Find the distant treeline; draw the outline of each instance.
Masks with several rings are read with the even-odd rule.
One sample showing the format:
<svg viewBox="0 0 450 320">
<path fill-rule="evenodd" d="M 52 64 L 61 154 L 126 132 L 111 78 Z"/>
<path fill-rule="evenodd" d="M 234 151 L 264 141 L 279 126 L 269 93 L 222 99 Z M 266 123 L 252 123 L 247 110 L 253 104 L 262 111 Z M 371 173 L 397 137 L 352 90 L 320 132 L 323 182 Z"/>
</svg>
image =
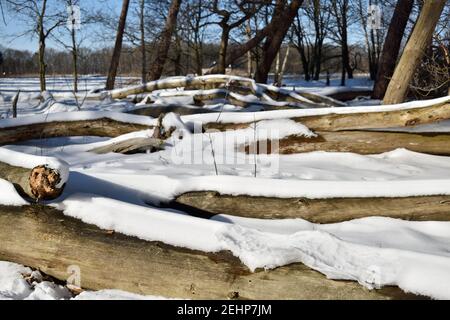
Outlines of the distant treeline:
<svg viewBox="0 0 450 320">
<path fill-rule="evenodd" d="M 0 71 L 2 76 L 12 76 L 35 75 L 39 74 L 38 52 L 0 48 Z M 94 50 L 86 48 L 79 48 L 79 73 L 84 74 L 107 74 L 112 53 L 112 48 L 106 48 Z M 196 74 L 197 70 L 194 58 L 194 53 L 186 46 L 180 50 L 172 48 L 164 69 L 164 75 L 175 75 Z M 70 52 L 50 48 L 46 50 L 48 74 L 72 74 L 72 57 Z M 119 73 L 124 75 L 140 76 L 142 62 L 141 59 L 140 48 L 124 47 L 120 58 Z M 323 58 L 323 72 L 334 73 L 340 71 L 340 49 L 336 46 L 330 45 L 325 47 Z M 300 53 L 295 48 L 291 46 L 285 72 L 291 74 L 304 74 Z M 356 65 L 356 71 L 365 73 L 369 71 L 368 62 L 366 58 L 365 48 L 354 46 L 352 51 Z M 215 64 L 219 49 L 219 44 L 205 44 L 203 50 L 203 67 L 207 68 Z M 231 66 L 232 73 L 246 75 L 248 62 L 246 55 Z M 285 56 L 287 49 L 287 44 L 281 48 L 281 56 Z M 152 53 L 151 46 L 148 51 Z"/>
</svg>

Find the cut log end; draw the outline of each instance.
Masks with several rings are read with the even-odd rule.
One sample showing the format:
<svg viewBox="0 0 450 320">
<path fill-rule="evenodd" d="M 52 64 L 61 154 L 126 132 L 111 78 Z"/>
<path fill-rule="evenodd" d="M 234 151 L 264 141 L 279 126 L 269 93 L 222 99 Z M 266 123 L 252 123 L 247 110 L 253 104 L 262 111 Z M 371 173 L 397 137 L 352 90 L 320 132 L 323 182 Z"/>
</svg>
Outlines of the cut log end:
<svg viewBox="0 0 450 320">
<path fill-rule="evenodd" d="M 60 196 L 64 188 L 65 187 L 58 187 L 61 181 L 61 177 L 58 171 L 50 168 L 44 165 L 40 165 L 32 169 L 29 178 L 29 182 L 31 191 L 34 197 L 39 200 L 51 200 L 55 199 Z"/>
</svg>

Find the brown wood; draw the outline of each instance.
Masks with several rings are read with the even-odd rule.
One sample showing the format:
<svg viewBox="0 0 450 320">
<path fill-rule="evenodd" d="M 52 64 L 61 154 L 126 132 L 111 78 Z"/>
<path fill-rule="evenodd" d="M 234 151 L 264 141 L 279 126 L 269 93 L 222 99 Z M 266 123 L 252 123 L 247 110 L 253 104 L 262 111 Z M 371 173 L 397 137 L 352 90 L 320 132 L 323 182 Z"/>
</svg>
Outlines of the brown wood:
<svg viewBox="0 0 450 320">
<path fill-rule="evenodd" d="M 303 124 L 312 130 L 323 131 L 334 131 L 357 130 L 361 130 L 373 128 L 383 128 L 406 127 L 436 122 L 442 120 L 450 119 L 450 103 L 441 103 L 435 105 L 422 108 L 408 109 L 404 110 L 358 113 L 336 114 L 330 114 L 313 116 L 295 117 L 291 119 Z M 226 130 L 246 128 L 253 123 L 205 123 L 203 128 L 208 129 Z"/>
<path fill-rule="evenodd" d="M 398 0 L 392 17 L 384 44 L 378 67 L 372 98 L 382 100 L 384 96 L 391 78 L 394 72 L 402 41 L 407 24 L 414 4 L 414 0 Z"/>
<path fill-rule="evenodd" d="M 216 214 L 238 215 L 242 217 L 269 219 L 300 218 L 315 223 L 336 223 L 364 217 L 379 216 L 418 221 L 450 221 L 450 196 L 439 196 L 392 198 L 336 198 L 332 199 L 280 198 L 223 195 L 216 192 L 191 192 L 178 196 L 171 206 L 190 212 L 194 215 L 208 218 Z"/>
<path fill-rule="evenodd" d="M 61 180 L 60 174 L 55 170 L 48 168 L 43 165 L 31 169 L 11 165 L 4 162 L 0 162 L 0 178 L 8 181 L 12 183 L 21 196 L 28 200 L 53 200 L 60 196 L 63 191 L 64 187 L 60 188 L 56 188 Z"/>
<path fill-rule="evenodd" d="M 134 138 L 122 141 L 108 144 L 88 151 L 99 154 L 114 153 L 129 154 L 144 151 L 152 151 L 161 150 L 163 145 L 164 141 L 160 139 L 150 138 Z"/>
<path fill-rule="evenodd" d="M 163 31 L 162 31 L 157 44 L 156 51 L 156 57 L 149 68 L 148 80 L 156 80 L 160 78 L 162 74 L 168 55 L 171 42 L 172 35 L 174 32 L 177 25 L 177 19 L 182 0 L 171 0 L 171 3 Z"/>
<path fill-rule="evenodd" d="M 270 271 L 258 270 L 253 274 L 236 258 L 227 252 L 213 253 L 205 253 L 142 240 L 116 233 L 111 233 L 66 216 L 53 208 L 38 206 L 26 207 L 0 207 L 0 260 L 10 261 L 32 267 L 65 282 L 69 276 L 67 267 L 75 265 L 79 267 L 81 272 L 81 286 L 85 289 L 97 290 L 114 288 L 140 294 L 193 299 L 409 299 L 418 297 L 410 294 L 406 294 L 396 287 L 386 287 L 380 290 L 369 291 L 355 282 L 345 281 L 333 281 L 299 263 L 275 269 Z"/>
<path fill-rule="evenodd" d="M 107 78 L 106 87 L 107 90 L 110 90 L 114 88 L 118 67 L 119 66 L 123 40 L 126 24 L 127 17 L 129 8 L 130 0 L 123 0 L 121 12 L 118 24 L 118 28 L 113 52 Z"/>
<path fill-rule="evenodd" d="M 117 121 L 105 118 L 94 120 L 72 121 L 59 122 L 41 123 L 19 126 L 14 127 L 0 128 L 0 145 L 5 145 L 35 139 L 41 139 L 58 137 L 77 136 L 89 136 L 112 137 L 116 137 L 128 133 L 148 129 L 151 127 L 141 125 Z"/>
<path fill-rule="evenodd" d="M 385 104 L 393 104 L 403 102 L 407 95 L 410 82 L 414 75 L 417 66 L 418 66 L 433 35 L 434 30 L 446 3 L 448 0 L 429 0 L 425 1 L 413 31 L 388 86 L 383 102 Z"/>
<path fill-rule="evenodd" d="M 405 148 L 412 151 L 435 155 L 450 156 L 450 133 L 412 133 L 390 132 L 366 131 L 341 131 L 337 132 L 316 132 L 317 137 L 307 138 L 300 136 L 291 136 L 281 139 L 277 142 L 278 150 L 273 150 L 281 154 L 289 154 L 310 152 L 315 151 L 338 152 L 349 152 L 361 154 L 377 154 L 391 151 L 400 148 Z M 272 141 L 268 141 L 265 145 L 258 148 L 258 153 L 272 151 Z M 254 144 L 253 145 L 241 146 L 241 150 L 248 153 L 251 149 L 253 153 L 257 150 Z"/>
</svg>

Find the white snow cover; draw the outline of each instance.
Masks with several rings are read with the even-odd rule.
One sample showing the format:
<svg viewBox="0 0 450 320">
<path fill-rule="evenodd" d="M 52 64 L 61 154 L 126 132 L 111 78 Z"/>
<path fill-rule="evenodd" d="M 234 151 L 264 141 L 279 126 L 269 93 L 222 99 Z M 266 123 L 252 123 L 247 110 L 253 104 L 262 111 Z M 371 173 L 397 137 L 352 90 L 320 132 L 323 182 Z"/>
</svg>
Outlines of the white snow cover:
<svg viewBox="0 0 450 320">
<path fill-rule="evenodd" d="M 0 203 L 1 205 L 12 206 L 20 206 L 28 204 L 17 192 L 13 185 L 9 182 L 5 180 L 1 179 L 0 180 Z"/>
<path fill-rule="evenodd" d="M 430 296 L 439 299 L 450 299 L 450 254 L 448 250 L 450 243 L 450 222 L 411 222 L 386 218 L 367 218 L 341 223 L 325 225 L 313 224 L 301 219 L 272 221 L 232 217 L 224 215 L 216 216 L 214 220 L 207 220 L 183 215 L 165 210 L 132 205 L 109 199 L 80 194 L 64 201 L 56 207 L 64 210 L 65 214 L 78 218 L 86 222 L 151 241 L 162 241 L 168 244 L 211 252 L 229 250 L 253 271 L 258 268 L 270 269 L 296 262 L 301 262 L 333 279 L 354 280 L 369 288 L 387 285 L 396 285 L 408 292 Z"/>
<path fill-rule="evenodd" d="M 65 299 L 84 300 L 164 300 L 167 298 L 156 296 L 144 296 L 117 290 L 84 291 L 74 298 L 72 294 L 67 288 L 48 281 L 42 281 L 42 275 L 37 271 L 33 271 L 29 268 L 13 263 L 0 261 L 0 300 L 61 300 Z"/>
<path fill-rule="evenodd" d="M 57 187 L 60 188 L 67 182 L 69 175 L 69 167 L 68 163 L 62 160 L 52 157 L 30 155 L 14 151 L 4 148 L 0 147 L 0 161 L 4 162 L 10 165 L 20 167 L 27 168 L 31 169 L 40 165 L 44 165 L 49 168 L 53 169 L 59 173 L 61 181 L 58 183 Z"/>
<path fill-rule="evenodd" d="M 69 179 L 63 196 L 51 204 L 66 214 L 98 226 L 151 241 L 161 241 L 176 246 L 206 251 L 229 250 L 251 269 L 276 267 L 294 262 L 302 262 L 331 278 L 354 280 L 369 288 L 387 285 L 397 285 L 407 291 L 440 299 L 450 299 L 450 222 L 413 222 L 384 218 L 367 218 L 336 224 L 320 225 L 301 220 L 261 220 L 219 215 L 210 220 L 195 218 L 173 210 L 166 210 L 148 206 L 170 200 L 182 193 L 192 191 L 216 191 L 223 194 L 256 196 L 325 198 L 348 197 L 389 197 L 431 195 L 450 195 L 450 163 L 447 157 L 432 156 L 401 149 L 377 155 L 364 156 L 350 153 L 315 152 L 292 155 L 246 155 L 237 150 L 240 144 L 266 140 L 265 133 L 269 132 L 274 139 L 292 135 L 315 136 L 307 127 L 286 118 L 321 114 L 386 111 L 425 107 L 435 103 L 449 103 L 450 96 L 438 99 L 388 106 L 363 106 L 374 101 L 351 102 L 354 107 L 346 107 L 258 112 L 240 112 L 237 107 L 220 103 L 207 107 L 221 112 L 183 116 L 168 114 L 163 121 L 164 129 L 177 128 L 171 138 L 166 141 L 164 150 L 156 153 L 131 155 L 107 154 L 99 155 L 87 152 L 94 148 L 136 137 L 151 137 L 153 130 L 137 132 L 112 139 L 93 137 L 74 137 L 36 140 L 0 149 L 0 160 L 30 168 L 37 164 L 47 164 L 62 170 L 70 165 Z M 19 119 L 0 119 L 0 128 L 52 121 L 72 121 L 105 118 L 151 126 L 156 125 L 156 119 L 111 111 L 126 111 L 135 107 L 133 103 L 124 101 L 84 102 L 82 111 L 73 103 L 70 91 L 57 94 L 68 100 L 34 105 L 37 95 L 31 91 L 20 96 Z M 66 288 L 37 280 L 30 284 L 21 275 L 33 273 L 29 268 L 0 262 L 0 299 L 68 299 Z M 249 128 L 228 132 L 193 132 L 196 122 L 216 122 L 250 123 Z M 76 299 L 135 299 L 148 298 L 114 290 L 106 290 L 98 292 L 84 292 Z M 25 205 L 24 201 L 9 182 L 0 179 L 0 205 Z M 190 102 L 193 96 L 168 98 L 166 90 L 152 94 L 159 103 Z M 450 127 L 446 120 L 438 124 L 404 129 L 412 131 L 448 132 Z M 1 117 L 8 116 L 9 101 L 0 104 Z M 184 163 L 178 154 L 184 153 L 200 162 Z M 321 93 L 336 89 L 320 87 L 312 91 Z M 13 83 L 3 84 L 0 78 L 0 88 L 8 89 Z M 8 94 L 0 94 L 0 98 L 9 98 Z M 296 86 L 294 80 L 286 84 Z"/>
<path fill-rule="evenodd" d="M 0 128 L 5 128 L 18 126 L 22 126 L 40 123 L 45 123 L 61 121 L 65 121 L 69 122 L 72 121 L 95 120 L 106 118 L 120 122 L 143 125 L 152 126 L 155 124 L 154 118 L 116 112 L 102 111 L 79 111 L 75 112 L 66 112 L 48 113 L 32 116 L 4 119 L 0 120 Z"/>
<path fill-rule="evenodd" d="M 186 122 L 197 121 L 204 123 L 214 122 L 227 123 L 245 123 L 263 120 L 299 117 L 330 114 L 370 113 L 373 112 L 381 112 L 420 108 L 427 107 L 434 104 L 450 102 L 450 96 L 428 100 L 414 101 L 400 104 L 390 105 L 364 106 L 339 107 L 329 108 L 296 109 L 256 112 L 222 113 L 218 120 L 218 114 L 214 113 L 187 115 L 181 118 Z"/>
</svg>

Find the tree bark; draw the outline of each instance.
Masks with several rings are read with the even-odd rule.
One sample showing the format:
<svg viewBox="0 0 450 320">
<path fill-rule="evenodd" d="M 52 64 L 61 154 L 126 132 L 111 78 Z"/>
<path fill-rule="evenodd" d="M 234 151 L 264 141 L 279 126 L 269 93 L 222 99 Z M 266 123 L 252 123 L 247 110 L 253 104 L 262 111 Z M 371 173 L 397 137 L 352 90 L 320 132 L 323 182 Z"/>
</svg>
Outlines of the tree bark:
<svg viewBox="0 0 450 320">
<path fill-rule="evenodd" d="M 13 184 L 19 194 L 27 200 L 52 200 L 57 198 L 63 193 L 64 186 L 58 187 L 62 177 L 58 171 L 47 167 L 44 164 L 31 169 L 17 166 L 14 166 L 4 162 L 0 162 L 0 178 L 8 181 Z"/>
<path fill-rule="evenodd" d="M 151 66 L 149 72 L 148 79 L 151 81 L 159 79 L 161 77 L 168 54 L 170 46 L 171 40 L 172 35 L 176 27 L 178 14 L 181 4 L 182 0 L 172 0 L 168 15 L 166 21 L 164 29 L 162 33 L 156 49 L 156 57 Z"/>
<path fill-rule="evenodd" d="M 222 74 L 226 74 L 226 70 L 227 66 L 226 62 L 226 58 L 228 47 L 230 29 L 229 28 L 226 24 L 222 26 L 222 32 L 219 50 L 219 57 L 217 73 Z"/>
<path fill-rule="evenodd" d="M 409 85 L 419 63 L 430 41 L 437 23 L 446 3 L 446 0 L 429 0 L 424 2 L 424 4 L 411 36 L 405 48 L 401 58 L 396 68 L 393 76 L 389 83 L 383 102 L 385 104 L 393 104 L 403 102 L 407 95 L 409 87 Z"/>
<path fill-rule="evenodd" d="M 450 156 L 450 133 L 417 133 L 395 132 L 365 131 L 353 131 L 344 131 L 332 132 L 320 131 L 314 132 L 319 136 L 311 138 L 299 136 L 292 136 L 284 138 L 276 142 L 276 150 L 272 150 L 272 142 L 269 141 L 258 144 L 258 148 L 253 144 L 239 147 L 247 153 L 259 151 L 258 153 L 276 152 L 282 154 L 292 154 L 318 151 L 335 152 L 350 152 L 364 155 L 385 153 L 400 148 L 404 148 L 413 151 L 428 154 L 444 156 Z"/>
<path fill-rule="evenodd" d="M 150 129 L 151 127 L 143 125 L 118 121 L 107 118 L 101 118 L 103 119 L 91 120 L 67 121 L 62 121 L 13 126 L 3 127 L 0 131 L 0 145 L 14 144 L 23 141 L 35 139 L 74 136 L 89 136 L 112 137 L 116 137 L 124 134 L 142 130 Z"/>
<path fill-rule="evenodd" d="M 171 246 L 155 242 L 149 242 L 117 233 L 110 233 L 67 216 L 52 208 L 40 206 L 0 207 L 0 259 L 21 264 L 35 268 L 62 281 L 66 281 L 69 277 L 68 266 L 79 266 L 82 289 L 99 290 L 112 288 L 145 295 L 154 295 L 172 298 L 203 299 L 409 299 L 418 297 L 406 293 L 395 287 L 386 287 L 379 290 L 368 290 L 354 282 L 329 280 L 319 273 L 298 263 L 268 271 L 261 270 L 251 273 L 238 259 L 227 252 L 207 253 Z"/>
<path fill-rule="evenodd" d="M 249 51 L 255 48 L 262 41 L 269 35 L 275 33 L 277 29 L 280 25 L 280 21 L 285 21 L 285 19 L 290 19 L 290 15 L 295 15 L 298 10 L 303 2 L 303 0 L 292 0 L 291 2 L 280 15 L 280 17 L 278 18 L 273 17 L 270 23 L 266 25 L 263 29 L 257 31 L 254 37 L 246 42 L 240 45 L 236 46 L 229 50 L 226 61 L 226 65 L 232 64 L 238 59 L 245 55 Z M 217 73 L 218 67 L 213 67 L 206 73 L 211 74 Z M 292 17 L 291 22 L 292 24 L 293 19 Z M 262 63 L 258 63 L 259 66 Z"/>
<path fill-rule="evenodd" d="M 407 24 L 410 15 L 413 7 L 414 1 L 412 0 L 399 0 L 396 5 L 384 44 L 382 53 L 380 58 L 378 70 L 374 87 L 374 91 L 371 98 L 382 100 L 389 84 L 389 80 L 393 75 L 402 40 Z"/>
<path fill-rule="evenodd" d="M 140 30 L 141 52 L 141 60 L 142 58 L 141 67 L 141 78 L 142 84 L 146 83 L 147 81 L 147 56 L 146 51 L 145 30 L 145 0 L 140 0 Z"/>
<path fill-rule="evenodd" d="M 179 196 L 170 206 L 190 213 L 196 216 L 208 218 L 217 214 L 238 215 L 242 217 L 262 219 L 296 219 L 301 218 L 313 223 L 336 223 L 365 217 L 378 216 L 417 221 L 450 221 L 450 196 L 405 197 L 401 198 L 336 198 L 332 199 L 280 198 L 223 195 L 216 192 L 191 192 Z"/>
<path fill-rule="evenodd" d="M 421 108 L 410 109 L 391 111 L 358 113 L 348 113 L 316 115 L 297 117 L 291 119 L 303 124 L 312 130 L 321 131 L 338 131 L 355 130 L 374 129 L 415 126 L 417 125 L 431 123 L 443 120 L 450 119 L 450 103 L 440 103 L 435 105 Z M 205 129 L 216 129 L 220 130 L 248 128 L 252 122 L 246 123 L 217 123 L 207 123 L 203 124 Z"/>
<path fill-rule="evenodd" d="M 117 71 L 119 66 L 121 53 L 122 49 L 123 37 L 126 25 L 126 21 L 130 2 L 130 0 L 123 0 L 121 13 L 120 15 L 118 27 L 114 49 L 108 74 L 106 85 L 106 90 L 111 90 L 114 88 Z"/>
<path fill-rule="evenodd" d="M 293 1 L 287 6 L 283 5 L 283 6 L 275 10 L 273 21 L 276 20 L 277 26 L 274 32 L 268 36 L 263 47 L 263 56 L 256 70 L 255 77 L 256 82 L 261 83 L 267 83 L 268 74 L 284 39 L 297 14 L 298 10 L 302 4 L 304 0 Z"/>
</svg>

